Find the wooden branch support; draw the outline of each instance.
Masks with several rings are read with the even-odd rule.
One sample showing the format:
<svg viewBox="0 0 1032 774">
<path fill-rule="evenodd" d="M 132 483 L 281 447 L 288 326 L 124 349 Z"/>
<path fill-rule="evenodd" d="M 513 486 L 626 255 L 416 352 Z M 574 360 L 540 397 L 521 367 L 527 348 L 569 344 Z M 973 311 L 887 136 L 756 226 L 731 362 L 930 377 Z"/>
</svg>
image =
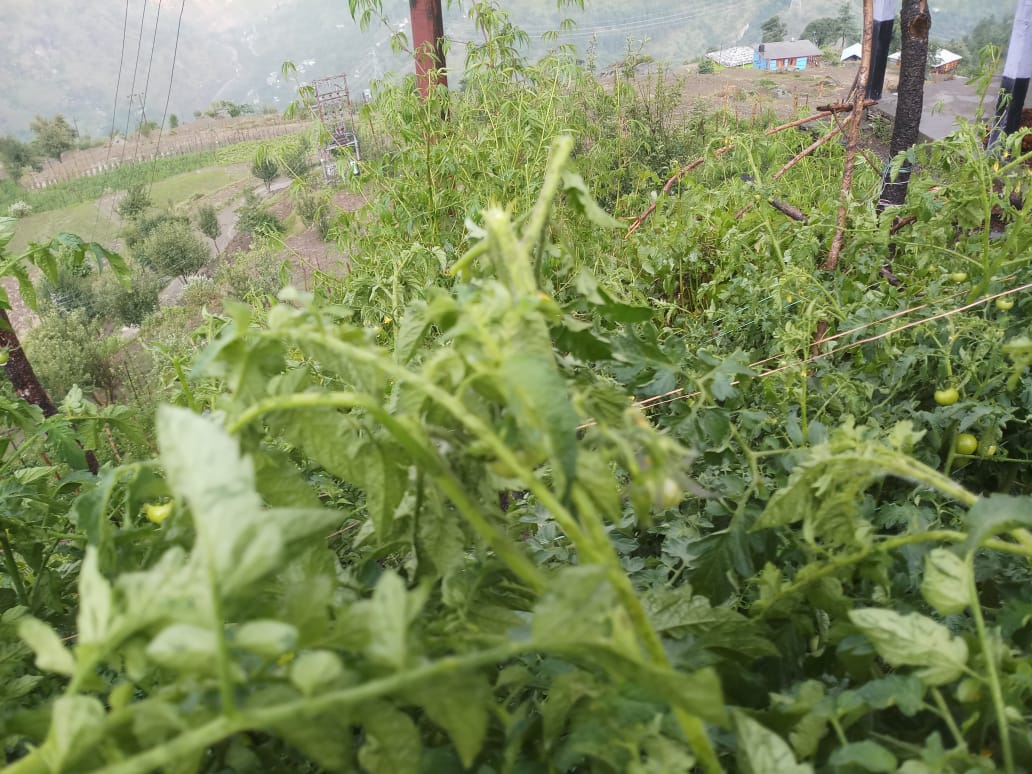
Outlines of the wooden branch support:
<svg viewBox="0 0 1032 774">
<path fill-rule="evenodd" d="M 858 144 L 860 124 L 862 118 L 867 79 L 871 61 L 871 50 L 873 35 L 873 0 L 863 0 L 863 53 L 854 91 L 854 109 L 851 115 L 846 136 L 847 140 L 841 191 L 841 199 L 836 221 L 836 228 L 828 255 L 821 268 L 832 272 L 837 268 L 843 245 L 848 211 L 848 200 L 851 194 Z"/>
<path fill-rule="evenodd" d="M 791 205 L 772 198 L 768 201 L 770 205 L 793 220 L 803 223 L 808 223 L 808 216 L 797 208 Z"/>
<path fill-rule="evenodd" d="M 767 130 L 764 136 L 770 136 L 818 120 L 832 116 L 838 113 L 852 112 L 857 105 L 853 103 L 842 103 L 819 106 L 817 112 L 808 116 L 785 123 Z M 667 195 L 674 185 L 687 174 L 703 164 L 706 160 L 706 156 L 701 156 L 682 168 L 667 180 L 661 191 L 661 195 Z M 631 224 L 625 235 L 625 239 L 633 235 L 645 221 L 658 207 L 659 197 Z M 718 149 L 713 155 L 718 158 L 734 148 L 733 141 Z M 865 108 L 878 103 L 874 100 L 864 100 L 861 104 Z M 828 140 L 827 136 L 820 144 Z"/>
</svg>

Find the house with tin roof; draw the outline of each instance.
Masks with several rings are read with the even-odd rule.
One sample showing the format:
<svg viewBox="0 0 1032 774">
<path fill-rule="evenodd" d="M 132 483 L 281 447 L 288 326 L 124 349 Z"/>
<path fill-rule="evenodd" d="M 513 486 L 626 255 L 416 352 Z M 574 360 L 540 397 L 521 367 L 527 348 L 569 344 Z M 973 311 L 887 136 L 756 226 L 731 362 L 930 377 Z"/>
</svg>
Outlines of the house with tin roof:
<svg viewBox="0 0 1032 774">
<path fill-rule="evenodd" d="M 946 74 L 954 72 L 958 67 L 963 57 L 946 49 L 938 49 L 935 53 L 932 59 L 931 72 L 938 74 Z M 888 60 L 899 66 L 901 58 L 901 51 L 888 55 Z"/>
<path fill-rule="evenodd" d="M 804 70 L 808 67 L 818 63 L 823 54 L 822 50 L 809 40 L 760 43 L 756 48 L 753 61 L 755 68 L 771 71 Z"/>
</svg>

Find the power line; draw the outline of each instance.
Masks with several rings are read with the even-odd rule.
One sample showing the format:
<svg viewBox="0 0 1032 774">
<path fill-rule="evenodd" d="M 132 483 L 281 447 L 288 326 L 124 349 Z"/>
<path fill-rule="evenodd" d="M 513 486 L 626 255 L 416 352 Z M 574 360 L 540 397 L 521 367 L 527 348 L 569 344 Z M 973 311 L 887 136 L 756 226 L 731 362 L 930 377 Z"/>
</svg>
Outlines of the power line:
<svg viewBox="0 0 1032 774">
<path fill-rule="evenodd" d="M 116 129 L 117 111 L 121 80 L 124 63 L 127 38 L 129 11 L 129 0 L 126 0 L 122 37 L 120 58 L 117 75 L 115 93 L 113 103 L 112 119 L 105 159 L 102 171 L 106 168 L 110 160 L 113 142 Z M 96 237 L 96 230 L 99 223 L 101 208 L 98 201 L 96 215 L 91 234 L 94 241 Z"/>
<path fill-rule="evenodd" d="M 146 104 L 149 91 L 149 86 L 153 65 L 160 22 L 160 18 L 162 5 L 162 0 L 158 0 L 158 3 L 152 39 L 152 43 L 144 89 L 141 104 L 141 124 L 146 121 Z M 134 148 L 134 162 L 136 161 L 139 149 L 140 138 L 138 130 L 136 142 Z"/>
<path fill-rule="evenodd" d="M 178 20 L 174 47 L 170 70 L 169 84 L 161 122 L 155 150 L 155 162 L 160 155 L 160 150 L 162 137 L 170 104 L 179 45 L 186 0 L 182 0 Z M 152 170 L 151 182 L 149 183 L 149 187 L 153 185 L 153 178 L 154 170 Z"/>
<path fill-rule="evenodd" d="M 132 115 L 132 101 L 134 96 L 137 96 L 135 91 L 136 85 L 136 80 L 142 47 L 145 20 L 147 10 L 148 0 L 144 0 L 143 10 L 138 39 L 138 43 L 130 91 L 130 104 L 127 116 L 126 127 L 122 152 L 119 164 L 124 164 L 128 144 L 129 128 Z"/>
</svg>

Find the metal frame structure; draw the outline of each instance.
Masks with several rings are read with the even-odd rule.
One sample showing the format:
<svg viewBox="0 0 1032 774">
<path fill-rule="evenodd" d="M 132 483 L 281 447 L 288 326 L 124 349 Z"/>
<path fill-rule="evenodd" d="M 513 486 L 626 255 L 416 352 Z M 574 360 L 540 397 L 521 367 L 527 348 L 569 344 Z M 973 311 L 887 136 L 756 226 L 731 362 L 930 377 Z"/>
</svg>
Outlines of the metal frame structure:
<svg viewBox="0 0 1032 774">
<path fill-rule="evenodd" d="M 320 159 L 325 179 L 332 179 L 338 177 L 337 160 L 338 151 L 345 148 L 351 148 L 353 152 L 353 169 L 357 175 L 356 163 L 361 161 L 361 151 L 358 136 L 354 126 L 353 111 L 348 83 L 346 75 L 342 74 L 315 80 L 312 84 L 315 94 L 315 106 L 321 121 L 330 134 L 330 141 L 320 145 Z"/>
</svg>

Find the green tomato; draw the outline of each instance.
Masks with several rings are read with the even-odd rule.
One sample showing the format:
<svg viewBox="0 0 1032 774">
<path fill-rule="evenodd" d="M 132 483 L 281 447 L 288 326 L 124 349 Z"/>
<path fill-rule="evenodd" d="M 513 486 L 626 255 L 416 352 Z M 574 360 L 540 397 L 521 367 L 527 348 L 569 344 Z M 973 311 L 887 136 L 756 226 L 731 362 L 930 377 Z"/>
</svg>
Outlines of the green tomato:
<svg viewBox="0 0 1032 774">
<path fill-rule="evenodd" d="M 934 395 L 934 399 L 937 404 L 941 406 L 947 406 L 955 404 L 959 398 L 959 391 L 954 387 L 947 387 L 947 388 L 935 390 Z"/>
<path fill-rule="evenodd" d="M 995 304 L 996 308 L 1001 311 L 1008 311 L 1012 309 L 1015 303 L 1013 299 L 1008 297 L 996 298 Z"/>
<path fill-rule="evenodd" d="M 969 433 L 960 433 L 955 440 L 955 451 L 959 454 L 966 455 L 970 455 L 974 454 L 978 447 L 978 441 L 976 437 Z"/>
<path fill-rule="evenodd" d="M 9 351 L 6 347 L 0 350 L 0 366 L 4 365 L 8 362 L 9 356 Z"/>
<path fill-rule="evenodd" d="M 978 452 L 982 457 L 991 457 L 995 455 L 997 451 L 997 445 L 993 443 L 983 443 L 979 445 Z"/>
<path fill-rule="evenodd" d="M 684 494 L 682 487 L 672 478 L 667 478 L 661 484 L 657 499 L 662 507 L 669 508 L 679 505 L 683 498 Z"/>
<path fill-rule="evenodd" d="M 950 274 L 950 278 L 953 282 L 957 283 L 961 283 L 967 280 L 968 276 L 966 272 L 955 272 Z"/>
</svg>

